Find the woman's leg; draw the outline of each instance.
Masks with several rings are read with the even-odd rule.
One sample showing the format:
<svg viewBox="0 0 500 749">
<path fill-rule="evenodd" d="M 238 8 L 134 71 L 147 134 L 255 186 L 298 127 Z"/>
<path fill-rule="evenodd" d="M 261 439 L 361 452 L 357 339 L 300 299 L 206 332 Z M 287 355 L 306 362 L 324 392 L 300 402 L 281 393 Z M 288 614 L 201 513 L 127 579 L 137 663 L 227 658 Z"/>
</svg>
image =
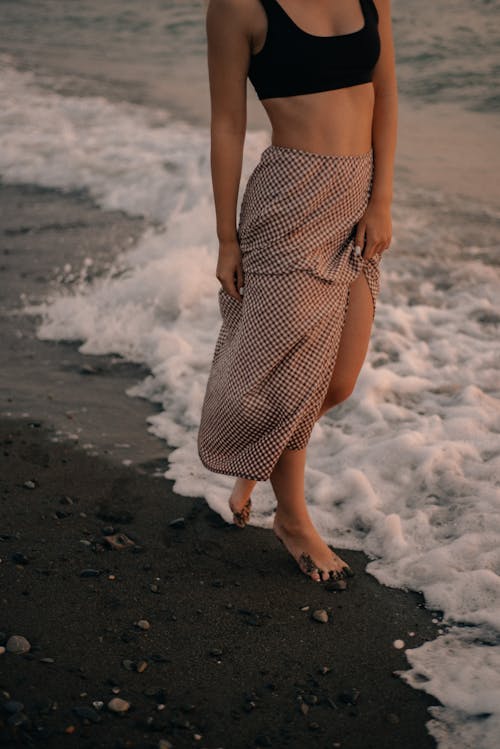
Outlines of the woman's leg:
<svg viewBox="0 0 500 749">
<path fill-rule="evenodd" d="M 373 298 L 364 273 L 362 271 L 350 287 L 350 298 L 333 373 L 327 393 L 318 415 L 318 419 L 327 411 L 349 397 L 353 390 L 357 380 L 368 349 L 373 319 Z"/>
<path fill-rule="evenodd" d="M 320 570 L 323 580 L 328 579 L 328 570 L 341 571 L 347 564 L 331 550 L 315 529 L 308 512 L 304 489 L 304 480 L 306 450 L 284 450 L 270 478 L 278 503 L 273 529 L 305 572 L 311 572 L 308 565 L 300 562 L 300 556 L 303 551 L 310 556 Z M 327 394 L 318 418 L 326 411 L 349 396 L 353 390 L 367 351 L 373 318 L 373 299 L 365 276 L 362 272 L 350 287 L 349 303 L 334 370 Z M 310 575 L 316 580 L 321 580 L 317 571 Z"/>
</svg>

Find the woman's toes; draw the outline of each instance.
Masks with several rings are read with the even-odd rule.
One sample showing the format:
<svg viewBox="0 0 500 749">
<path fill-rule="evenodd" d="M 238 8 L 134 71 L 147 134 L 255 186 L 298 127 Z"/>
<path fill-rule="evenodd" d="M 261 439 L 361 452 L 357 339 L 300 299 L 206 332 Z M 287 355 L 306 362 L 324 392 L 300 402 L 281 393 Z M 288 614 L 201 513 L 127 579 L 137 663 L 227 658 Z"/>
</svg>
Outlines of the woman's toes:
<svg viewBox="0 0 500 749">
<path fill-rule="evenodd" d="M 300 567 L 302 571 L 316 581 L 321 582 L 321 577 L 320 572 L 316 564 L 313 560 L 309 554 L 302 552 L 300 556 L 298 561 Z"/>
</svg>

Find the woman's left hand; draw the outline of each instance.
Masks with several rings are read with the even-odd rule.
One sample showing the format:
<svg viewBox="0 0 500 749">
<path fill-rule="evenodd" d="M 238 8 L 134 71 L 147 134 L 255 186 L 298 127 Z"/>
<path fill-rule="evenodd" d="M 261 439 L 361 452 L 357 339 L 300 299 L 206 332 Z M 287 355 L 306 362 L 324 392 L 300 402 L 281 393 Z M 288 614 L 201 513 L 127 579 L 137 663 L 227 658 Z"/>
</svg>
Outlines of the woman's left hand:
<svg viewBox="0 0 500 749">
<path fill-rule="evenodd" d="M 381 254 L 388 249 L 392 238 L 391 203 L 384 200 L 370 200 L 367 208 L 364 214 L 358 222 L 355 237 L 355 244 L 356 254 L 362 254 L 364 259 L 370 259 L 377 253 Z"/>
</svg>

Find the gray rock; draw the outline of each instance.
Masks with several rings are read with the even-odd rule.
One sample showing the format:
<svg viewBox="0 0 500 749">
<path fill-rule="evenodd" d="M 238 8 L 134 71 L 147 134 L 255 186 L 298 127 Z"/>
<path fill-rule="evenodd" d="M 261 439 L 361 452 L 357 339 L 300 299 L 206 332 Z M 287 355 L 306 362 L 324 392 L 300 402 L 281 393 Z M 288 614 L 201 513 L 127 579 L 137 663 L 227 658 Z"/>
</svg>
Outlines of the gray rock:
<svg viewBox="0 0 500 749">
<path fill-rule="evenodd" d="M 89 568 L 82 570 L 80 573 L 80 577 L 85 578 L 101 576 L 101 570 L 90 568 Z"/>
<path fill-rule="evenodd" d="M 8 712 L 12 714 L 22 711 L 25 705 L 21 702 L 13 700 L 6 700 L 2 705 L 3 709 Z"/>
<path fill-rule="evenodd" d="M 169 522 L 169 526 L 175 528 L 184 528 L 185 526 L 185 518 L 183 517 L 179 517 Z"/>
<path fill-rule="evenodd" d="M 74 713 L 83 720 L 87 720 L 93 723 L 98 723 L 101 719 L 101 717 L 95 709 L 91 707 L 84 705 L 76 706 L 72 708 Z"/>
</svg>

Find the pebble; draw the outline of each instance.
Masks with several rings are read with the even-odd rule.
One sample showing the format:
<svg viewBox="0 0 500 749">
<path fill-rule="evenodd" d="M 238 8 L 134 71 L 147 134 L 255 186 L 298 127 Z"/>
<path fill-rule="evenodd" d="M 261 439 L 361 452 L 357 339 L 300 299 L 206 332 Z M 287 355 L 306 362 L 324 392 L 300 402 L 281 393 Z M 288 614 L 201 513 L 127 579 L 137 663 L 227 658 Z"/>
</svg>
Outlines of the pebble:
<svg viewBox="0 0 500 749">
<path fill-rule="evenodd" d="M 48 657 L 44 657 L 39 659 L 41 663 L 55 663 L 55 660 L 52 658 Z"/>
<path fill-rule="evenodd" d="M 185 526 L 185 518 L 183 517 L 179 517 L 169 522 L 169 526 L 175 528 L 184 528 Z"/>
<path fill-rule="evenodd" d="M 103 536 L 103 541 L 113 550 L 122 550 L 134 546 L 135 542 L 126 534 L 122 532 L 109 535 Z"/>
<path fill-rule="evenodd" d="M 35 481 L 31 480 L 28 480 L 24 482 L 23 486 L 28 489 L 35 489 L 37 485 Z"/>
<path fill-rule="evenodd" d="M 148 662 L 145 660 L 140 660 L 136 665 L 136 671 L 139 673 L 143 673 L 148 667 Z"/>
<path fill-rule="evenodd" d="M 330 581 L 325 585 L 325 589 L 330 592 L 333 591 L 342 591 L 347 589 L 347 581 L 344 579 L 340 579 L 338 580 L 334 580 Z"/>
<path fill-rule="evenodd" d="M 22 711 L 25 705 L 21 702 L 13 700 L 8 700 L 3 703 L 2 708 L 3 706 L 4 710 L 12 714 L 18 712 Z"/>
<path fill-rule="evenodd" d="M 93 707 L 97 710 L 102 710 L 103 707 L 105 702 L 98 700 L 92 702 Z"/>
<path fill-rule="evenodd" d="M 133 671 L 134 669 L 134 661 L 127 659 L 125 659 L 121 661 L 122 666 L 127 670 L 129 671 Z"/>
<path fill-rule="evenodd" d="M 398 639 L 393 642 L 393 646 L 397 649 L 401 649 L 405 647 L 405 643 L 403 640 L 399 639 Z"/>
<path fill-rule="evenodd" d="M 173 749 L 173 746 L 168 740 L 164 739 L 159 739 L 158 745 L 158 749 Z"/>
<path fill-rule="evenodd" d="M 389 722 L 393 724 L 399 724 L 400 721 L 399 716 L 393 713 L 389 713 L 387 716 L 388 723 Z"/>
<path fill-rule="evenodd" d="M 95 709 L 85 705 L 80 706 L 76 706 L 72 708 L 74 713 L 84 720 L 87 720 L 93 723 L 98 723 L 101 719 L 101 717 Z"/>
<path fill-rule="evenodd" d="M 345 704 L 353 705 L 357 704 L 360 695 L 360 691 L 356 688 L 352 688 L 338 694 L 338 699 Z"/>
<path fill-rule="evenodd" d="M 7 719 L 7 723 L 9 726 L 16 727 L 23 726 L 23 725 L 27 728 L 30 726 L 31 722 L 30 718 L 23 712 L 20 711 L 13 714 Z"/>
<path fill-rule="evenodd" d="M 24 637 L 20 635 L 12 635 L 7 641 L 6 646 L 6 650 L 11 653 L 18 654 L 22 654 L 27 652 L 31 649 L 31 645 L 29 641 Z"/>
<path fill-rule="evenodd" d="M 108 709 L 113 712 L 120 713 L 126 712 L 131 706 L 129 702 L 118 697 L 113 697 L 107 704 Z"/>
<path fill-rule="evenodd" d="M 327 612 L 323 609 L 317 609 L 319 610 L 315 610 L 312 614 L 313 619 L 322 623 L 327 623 L 329 619 L 328 616 Z"/>
<path fill-rule="evenodd" d="M 148 620 L 142 619 L 138 621 L 137 620 L 136 625 L 137 627 L 144 631 L 149 630 L 151 625 L 150 624 Z"/>
<path fill-rule="evenodd" d="M 86 568 L 80 572 L 80 577 L 84 578 L 95 577 L 99 576 L 101 574 L 101 570 L 90 568 Z"/>
<path fill-rule="evenodd" d="M 6 648 L 4 646 L 0 646 L 0 655 L 4 654 L 6 652 Z"/>
<path fill-rule="evenodd" d="M 21 552 L 13 552 L 11 555 L 11 561 L 19 565 L 26 565 L 30 562 L 27 556 Z"/>
</svg>

